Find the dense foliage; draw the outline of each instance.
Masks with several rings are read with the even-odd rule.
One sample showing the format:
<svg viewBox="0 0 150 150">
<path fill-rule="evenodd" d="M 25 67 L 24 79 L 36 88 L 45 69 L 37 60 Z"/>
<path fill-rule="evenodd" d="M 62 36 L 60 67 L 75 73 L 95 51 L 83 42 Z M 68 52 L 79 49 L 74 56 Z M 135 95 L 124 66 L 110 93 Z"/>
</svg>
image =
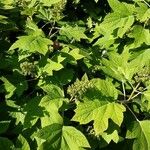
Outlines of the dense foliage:
<svg viewBox="0 0 150 150">
<path fill-rule="evenodd" d="M 150 150 L 150 29 L 150 0 L 47 0 L 0 0 L 0 71 L 0 149 L 11 150 L 82 150 L 86 149 L 97 150 L 101 149 L 106 150 L 120 149 L 125 150 Z"/>
</svg>

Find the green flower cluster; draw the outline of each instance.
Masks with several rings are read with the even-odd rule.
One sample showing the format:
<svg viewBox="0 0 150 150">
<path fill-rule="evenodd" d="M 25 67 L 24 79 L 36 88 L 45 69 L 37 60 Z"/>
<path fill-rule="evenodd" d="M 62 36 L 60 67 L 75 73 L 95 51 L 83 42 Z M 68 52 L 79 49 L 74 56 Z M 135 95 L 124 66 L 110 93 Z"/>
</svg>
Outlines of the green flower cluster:
<svg viewBox="0 0 150 150">
<path fill-rule="evenodd" d="M 139 71 L 135 77 L 135 79 L 138 83 L 140 81 L 145 82 L 149 80 L 150 80 L 150 67 L 148 66 L 143 67 L 140 71 Z"/>
<path fill-rule="evenodd" d="M 65 0 L 61 0 L 61 1 L 53 5 L 52 13 L 53 15 L 53 19 L 54 17 L 56 21 L 57 21 L 63 18 L 63 13 L 62 13 L 65 7 L 67 1 Z"/>
<path fill-rule="evenodd" d="M 81 100 L 83 95 L 87 90 L 88 89 L 93 87 L 93 86 L 92 82 L 89 81 L 87 75 L 84 75 L 81 80 L 77 79 L 74 83 L 75 84 L 70 85 L 68 88 L 67 93 L 71 96 L 71 100 Z"/>
<path fill-rule="evenodd" d="M 28 76 L 35 77 L 36 75 L 36 73 L 37 69 L 34 63 L 26 61 L 22 63 L 21 62 L 20 67 L 22 72 L 25 76 L 30 75 Z"/>
</svg>

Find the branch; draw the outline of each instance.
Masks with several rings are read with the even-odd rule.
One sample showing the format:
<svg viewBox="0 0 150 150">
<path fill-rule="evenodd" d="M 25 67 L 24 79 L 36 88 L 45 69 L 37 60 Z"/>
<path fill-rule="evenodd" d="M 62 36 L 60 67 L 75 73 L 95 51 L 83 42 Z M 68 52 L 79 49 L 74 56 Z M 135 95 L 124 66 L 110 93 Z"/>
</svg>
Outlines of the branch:
<svg viewBox="0 0 150 150">
<path fill-rule="evenodd" d="M 50 36 L 55 24 L 55 21 L 54 21 L 50 30 L 48 35 Z"/>
<path fill-rule="evenodd" d="M 124 97 L 124 101 L 126 101 L 126 93 L 124 83 L 122 81 L 122 85 Z"/>
<path fill-rule="evenodd" d="M 50 35 L 50 40 L 54 35 L 55 37 L 55 33 L 56 35 L 59 31 L 58 29 L 57 31 Z"/>
<path fill-rule="evenodd" d="M 50 23 L 51 22 L 48 22 L 44 24 L 41 28 L 41 29 L 45 27 L 46 25 Z"/>
<path fill-rule="evenodd" d="M 131 100 L 134 94 L 137 90 L 138 86 L 139 88 L 140 82 L 135 86 L 137 87 L 133 88 L 133 90 L 131 94 L 127 100 L 127 101 Z"/>
<path fill-rule="evenodd" d="M 139 121 L 135 114 L 134 113 L 127 104 L 124 103 L 124 104 L 132 114 L 136 120 L 137 121 Z"/>
<path fill-rule="evenodd" d="M 138 93 L 131 97 L 131 99 L 133 99 L 139 95 L 143 93 L 142 92 L 138 92 Z"/>
</svg>

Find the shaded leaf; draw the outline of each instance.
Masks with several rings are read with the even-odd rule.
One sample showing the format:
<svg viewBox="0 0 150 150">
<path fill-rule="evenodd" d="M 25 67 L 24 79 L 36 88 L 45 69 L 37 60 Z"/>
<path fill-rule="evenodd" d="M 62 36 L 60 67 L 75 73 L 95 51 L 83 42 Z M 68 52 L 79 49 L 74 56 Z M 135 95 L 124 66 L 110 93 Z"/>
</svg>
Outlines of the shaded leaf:
<svg viewBox="0 0 150 150">
<path fill-rule="evenodd" d="M 9 139 L 2 137 L 0 137 L 0 149 L 10 150 L 15 148 L 13 144 Z"/>
<path fill-rule="evenodd" d="M 16 150 L 30 150 L 30 147 L 26 139 L 20 134 L 17 139 L 16 144 Z"/>
<path fill-rule="evenodd" d="M 69 126 L 63 126 L 59 124 L 53 124 L 49 126 L 47 126 L 45 127 L 38 132 L 36 136 L 37 137 L 46 141 L 44 142 L 40 145 L 39 150 L 43 150 L 41 149 L 47 150 L 51 149 L 52 150 L 59 150 L 57 149 L 64 150 L 79 150 L 84 147 L 88 148 L 90 147 L 88 143 L 88 142 L 85 137 L 80 131 L 73 127 Z"/>
<path fill-rule="evenodd" d="M 6 92 L 6 98 L 9 98 L 13 95 L 16 88 L 10 81 L 9 83 L 9 79 L 8 81 L 5 77 L 1 77 L 0 79 L 4 82 L 4 86 L 6 90 L 7 94 Z"/>
<path fill-rule="evenodd" d="M 6 132 L 9 126 L 10 122 L 11 121 L 0 121 L 0 134 L 5 132 L 5 130 Z"/>
<path fill-rule="evenodd" d="M 141 149 L 142 150 L 149 150 L 150 148 L 150 121 L 148 120 L 143 120 L 145 121 L 141 121 L 133 122 L 131 123 L 129 128 L 128 129 L 127 133 L 126 138 L 130 139 L 134 139 L 133 148 L 133 150 Z"/>
</svg>

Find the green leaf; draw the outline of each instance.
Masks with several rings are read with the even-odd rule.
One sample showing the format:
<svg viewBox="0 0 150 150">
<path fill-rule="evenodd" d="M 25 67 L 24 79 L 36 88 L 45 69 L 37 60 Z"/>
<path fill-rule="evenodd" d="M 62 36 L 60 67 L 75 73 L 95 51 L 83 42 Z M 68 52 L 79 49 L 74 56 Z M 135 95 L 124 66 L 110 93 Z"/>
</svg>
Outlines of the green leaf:
<svg viewBox="0 0 150 150">
<path fill-rule="evenodd" d="M 139 7 L 136 7 L 136 12 L 137 14 L 136 15 L 138 20 L 139 18 L 140 22 L 144 22 L 148 20 L 149 18 L 150 20 L 150 8 L 148 8 L 148 6 L 146 4 L 142 3 L 138 2 L 140 3 L 138 3 Z"/>
<path fill-rule="evenodd" d="M 63 119 L 59 113 L 59 109 L 62 105 L 64 100 L 63 98 L 53 99 L 52 100 L 50 96 L 46 96 L 44 97 L 43 97 L 40 103 L 40 105 L 43 109 L 44 106 L 46 112 L 45 112 L 43 117 L 41 117 L 41 126 L 44 127 L 50 125 L 54 123 L 58 123 L 61 124 L 63 123 Z"/>
<path fill-rule="evenodd" d="M 104 58 L 102 61 L 102 62 L 104 66 L 102 68 L 103 71 L 110 76 L 122 82 L 125 82 L 127 80 L 131 80 L 136 69 L 137 69 L 134 65 L 134 68 L 129 62 L 128 63 L 130 54 L 127 49 L 124 49 L 124 52 L 122 54 L 114 53 L 110 53 L 109 56 L 109 60 Z"/>
<path fill-rule="evenodd" d="M 99 32 L 104 35 L 106 34 L 107 35 L 111 35 L 114 31 L 114 30 L 118 29 L 117 32 L 117 36 L 121 37 L 122 38 L 124 34 L 128 31 L 134 22 L 134 17 L 133 15 L 134 7 L 131 6 L 134 6 L 126 3 L 122 3 L 117 0 L 110 0 L 108 1 L 110 6 L 113 10 L 114 12 L 107 15 L 106 16 L 104 19 L 104 20 L 99 26 Z"/>
<path fill-rule="evenodd" d="M 128 129 L 127 133 L 126 138 L 130 139 L 134 139 L 133 146 L 133 150 L 141 149 L 142 150 L 149 150 L 150 148 L 150 122 L 149 120 L 145 120 L 143 121 L 139 121 L 130 123 L 130 127 Z"/>
<path fill-rule="evenodd" d="M 41 107 L 45 109 L 44 117 L 43 115 L 41 118 L 41 123 L 42 127 L 44 127 L 51 124 L 55 123 L 59 123 L 62 124 L 63 122 L 63 120 L 60 114 L 59 113 L 59 109 L 62 105 L 65 100 L 63 97 L 64 97 L 64 93 L 63 90 L 61 90 L 58 86 L 51 84 L 47 84 L 43 86 L 40 87 L 47 93 L 47 95 L 43 97 L 39 105 Z"/>
<path fill-rule="evenodd" d="M 111 36 L 108 32 L 108 34 L 106 34 L 101 38 L 100 38 L 96 41 L 97 42 L 93 44 L 96 45 L 102 46 L 100 47 L 102 48 L 106 48 L 107 49 L 114 43 L 115 39 L 115 38 L 112 34 Z"/>
<path fill-rule="evenodd" d="M 132 32 L 128 35 L 130 38 L 134 38 L 134 43 L 130 45 L 131 48 L 135 48 L 139 47 L 144 43 L 148 45 L 150 45 L 150 39 L 149 41 L 150 37 L 150 33 L 148 29 L 143 29 L 145 28 L 140 25 L 135 25 L 133 28 Z"/>
<path fill-rule="evenodd" d="M 20 50 L 28 51 L 34 53 L 34 52 L 38 52 L 44 55 L 46 54 L 48 50 L 48 46 L 52 44 L 52 41 L 48 39 L 41 36 L 27 35 L 29 36 L 24 36 L 18 37 L 18 40 L 11 46 L 9 50 L 13 50 L 18 48 Z"/>
<path fill-rule="evenodd" d="M 77 48 L 75 48 L 71 50 L 69 50 L 69 47 L 65 47 L 64 50 L 63 48 L 60 54 L 62 55 L 60 56 L 65 58 L 63 62 L 64 66 L 65 65 L 68 63 L 75 65 L 77 64 L 77 61 L 87 56 L 83 53 L 83 51 Z M 58 54 L 57 58 L 59 56 Z"/>
<path fill-rule="evenodd" d="M 119 14 L 123 16 L 127 16 L 132 14 L 134 10 L 134 5 L 132 5 L 122 2 L 117 1 L 119 0 L 108 0 L 108 2 L 113 11 L 118 13 Z"/>
<path fill-rule="evenodd" d="M 30 150 L 30 147 L 26 139 L 20 134 L 17 139 L 16 143 L 16 147 L 17 149 L 15 150 Z"/>
<path fill-rule="evenodd" d="M 1 15 L 0 16 L 0 20 L 2 24 L 7 24 L 8 23 L 7 18 L 8 20 L 8 17 Z"/>
<path fill-rule="evenodd" d="M 18 72 L 19 71 L 14 71 L 13 75 L 10 76 L 9 74 L 8 78 L 16 88 L 15 89 L 15 93 L 19 96 L 21 96 L 24 91 L 28 89 L 28 85 L 25 77 Z"/>
<path fill-rule="evenodd" d="M 67 39 L 70 39 L 71 41 L 72 38 L 77 41 L 80 41 L 82 39 L 87 39 L 87 36 L 84 34 L 85 30 L 84 28 L 77 26 L 77 25 L 73 27 L 74 26 L 67 25 L 65 26 L 63 26 L 60 31 L 60 34 L 65 36 L 69 38 Z"/>
<path fill-rule="evenodd" d="M 48 149 L 55 150 L 59 150 L 57 149 L 64 150 L 80 150 L 80 149 L 85 147 L 86 148 L 90 148 L 90 145 L 89 145 L 87 140 L 83 134 L 80 131 L 73 127 L 69 126 L 63 126 L 59 124 L 53 124 L 49 126 L 47 126 L 43 128 L 37 133 L 36 137 L 37 137 L 46 141 L 44 142 L 40 145 L 38 149 L 41 150 L 50 150 Z"/>
<path fill-rule="evenodd" d="M 70 51 L 69 54 L 70 55 L 76 60 L 79 60 L 85 57 L 82 53 L 81 55 L 81 51 L 78 49 L 74 49 Z"/>
<path fill-rule="evenodd" d="M 143 92 L 142 102 L 144 103 L 145 101 L 147 104 L 147 109 L 150 110 L 150 89 L 146 90 L 148 91 Z"/>
<path fill-rule="evenodd" d="M 96 86 L 97 89 L 100 90 L 103 95 L 107 97 L 111 97 L 115 99 L 117 99 L 118 95 L 118 91 L 117 90 L 112 83 L 113 82 L 111 82 L 108 80 L 103 80 L 94 78 L 94 79 L 91 80 L 91 82 L 92 82 L 94 86 Z"/>
<path fill-rule="evenodd" d="M 120 16 L 120 14 L 116 13 L 113 13 L 109 14 L 105 17 L 104 22 L 103 21 L 100 25 L 100 30 L 103 35 L 104 31 L 108 34 L 110 34 L 108 35 L 112 34 L 115 29 L 118 29 L 117 34 L 118 36 L 122 38 L 124 34 L 128 31 L 134 22 L 134 17 L 132 16 Z"/>
<path fill-rule="evenodd" d="M 123 111 L 124 113 L 126 109 L 125 108 L 123 105 L 113 102 L 109 102 L 105 100 L 98 100 L 96 99 L 92 101 L 87 101 L 79 103 L 75 111 L 76 112 L 73 118 L 72 119 L 73 121 L 77 121 L 81 124 L 86 124 L 90 122 L 90 121 L 94 121 L 94 129 L 97 135 L 102 134 L 106 129 L 107 131 L 108 125 L 108 119 L 112 119 L 114 123 L 115 123 L 119 126 L 120 126 L 123 120 Z"/>
<path fill-rule="evenodd" d="M 47 9 L 42 7 L 42 9 L 41 7 L 38 11 L 38 13 L 37 17 L 39 17 L 41 19 L 48 21 L 50 21 L 52 17 L 51 10 L 52 9 Z"/>
<path fill-rule="evenodd" d="M 74 4 L 77 4 L 81 1 L 79 0 L 72 0 L 76 3 Z"/>
<path fill-rule="evenodd" d="M 28 19 L 27 18 L 26 26 L 26 30 L 25 30 L 28 35 L 32 35 L 33 34 L 35 36 L 40 36 L 44 37 L 44 33 L 41 28 L 40 30 L 37 25 L 36 26 L 35 22 L 32 21 L 34 20 Z"/>
<path fill-rule="evenodd" d="M 52 99 L 63 98 L 64 97 L 64 93 L 62 89 L 61 89 L 57 86 L 53 84 L 47 84 L 43 86 L 40 87 L 47 93 L 47 94 L 51 100 Z"/>
<path fill-rule="evenodd" d="M 16 122 L 15 122 L 17 126 L 20 122 L 23 124 L 24 124 L 25 117 L 25 113 L 24 113 L 20 111 L 16 112 L 18 111 L 14 112 L 10 112 L 10 116 L 16 119 Z M 18 105 L 18 107 L 19 107 L 19 106 Z"/>
<path fill-rule="evenodd" d="M 131 62 L 130 60 L 130 66 L 133 68 L 135 68 L 135 73 L 140 73 L 138 72 L 142 70 L 145 65 L 146 67 L 148 63 L 149 65 L 150 55 L 150 49 L 149 48 L 147 49 L 142 50 L 139 52 L 136 53 L 138 54 L 134 53 L 135 54 L 138 56 L 134 56 L 132 60 Z"/>
<path fill-rule="evenodd" d="M 50 60 L 48 60 L 47 64 L 43 67 L 45 68 L 41 68 L 42 72 L 46 72 L 49 76 L 52 76 L 53 75 L 53 71 L 58 71 L 62 69 L 63 67 L 63 65 L 61 63 Z"/>
<path fill-rule="evenodd" d="M 121 39 L 122 38 L 124 34 L 128 31 L 133 24 L 134 22 L 134 17 L 133 16 L 129 16 L 129 17 L 123 20 L 122 21 L 123 26 L 122 24 L 121 26 L 118 30 L 118 35 Z"/>
</svg>

